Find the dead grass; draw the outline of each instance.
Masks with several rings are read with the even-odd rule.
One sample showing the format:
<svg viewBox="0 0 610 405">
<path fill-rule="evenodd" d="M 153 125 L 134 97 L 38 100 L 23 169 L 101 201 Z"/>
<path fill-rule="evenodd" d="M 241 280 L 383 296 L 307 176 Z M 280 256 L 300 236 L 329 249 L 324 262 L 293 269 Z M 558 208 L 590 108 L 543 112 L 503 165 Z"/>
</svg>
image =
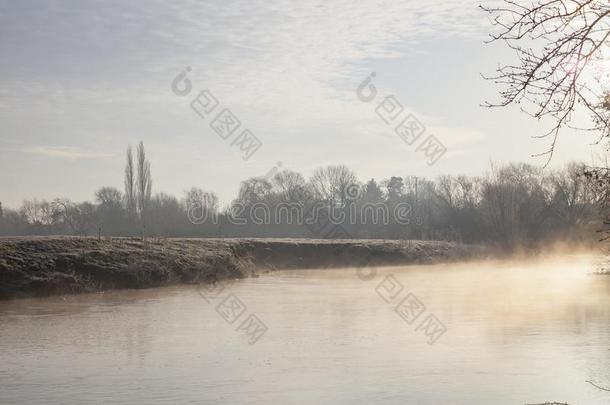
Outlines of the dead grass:
<svg viewBox="0 0 610 405">
<path fill-rule="evenodd" d="M 475 248 L 447 242 L 415 241 L 279 239 L 149 239 L 117 238 L 107 239 L 64 237 L 29 237 L 25 238 L 0 238 L 0 299 L 35 295 L 37 296 L 97 291 L 122 288 L 148 288 L 180 283 L 199 283 L 246 277 L 258 270 L 357 266 L 369 263 L 381 265 L 459 260 L 473 255 Z"/>
</svg>

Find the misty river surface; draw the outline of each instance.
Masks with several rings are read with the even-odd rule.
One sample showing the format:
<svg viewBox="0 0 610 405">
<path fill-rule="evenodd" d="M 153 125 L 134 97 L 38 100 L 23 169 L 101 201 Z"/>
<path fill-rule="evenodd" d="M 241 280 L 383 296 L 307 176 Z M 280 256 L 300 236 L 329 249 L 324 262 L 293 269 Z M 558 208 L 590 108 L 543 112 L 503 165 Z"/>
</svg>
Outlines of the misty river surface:
<svg viewBox="0 0 610 405">
<path fill-rule="evenodd" d="M 610 395 L 585 381 L 610 388 L 610 276 L 593 275 L 594 259 L 586 256 L 564 256 L 534 263 L 496 262 L 378 268 L 375 275 L 368 270 L 359 277 L 354 269 L 296 270 L 271 272 L 254 278 L 224 283 L 224 290 L 184 286 L 0 302 L 0 404 L 168 404 L 245 403 L 270 404 L 530 404 L 554 401 L 590 405 L 610 403 Z M 396 310 L 406 296 L 416 297 L 426 308 L 410 325 Z M 427 335 L 425 327 L 417 329 L 432 314 L 446 327 L 446 332 Z M 240 325 L 253 314 L 266 326 L 249 335 Z M 226 298 L 239 310 L 225 312 Z"/>
</svg>

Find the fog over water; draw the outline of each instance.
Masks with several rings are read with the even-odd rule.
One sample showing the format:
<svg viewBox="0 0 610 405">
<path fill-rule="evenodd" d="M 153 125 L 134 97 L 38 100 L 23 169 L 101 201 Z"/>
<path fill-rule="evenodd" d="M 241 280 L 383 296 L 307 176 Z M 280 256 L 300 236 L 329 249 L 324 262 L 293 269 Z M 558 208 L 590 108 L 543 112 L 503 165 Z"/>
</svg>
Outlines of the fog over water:
<svg viewBox="0 0 610 405">
<path fill-rule="evenodd" d="M 610 387 L 610 277 L 595 274 L 597 257 L 582 255 L 566 255 L 529 262 L 488 262 L 368 269 L 373 277 L 366 281 L 352 269 L 329 269 L 278 271 L 224 285 L 224 289 L 215 299 L 193 286 L 8 301 L 0 303 L 0 403 L 12 404 L 114 403 L 118 404 L 179 403 L 307 403 L 518 404 L 554 401 L 592 405 L 608 403 L 608 394 L 585 381 Z M 246 306 L 243 317 L 230 325 L 215 309 L 230 293 Z M 421 316 L 409 325 L 394 309 L 410 293 L 426 307 Z M 249 314 L 255 314 L 268 328 L 252 346 L 238 325 Z M 429 315 L 434 315 L 446 328 L 433 345 L 418 326 Z"/>
</svg>

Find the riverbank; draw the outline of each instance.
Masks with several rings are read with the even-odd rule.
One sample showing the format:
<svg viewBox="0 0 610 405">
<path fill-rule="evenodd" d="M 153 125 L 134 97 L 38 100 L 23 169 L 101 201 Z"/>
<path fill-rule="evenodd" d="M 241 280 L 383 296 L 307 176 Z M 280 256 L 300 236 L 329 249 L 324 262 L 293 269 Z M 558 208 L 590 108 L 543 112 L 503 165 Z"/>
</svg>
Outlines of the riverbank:
<svg viewBox="0 0 610 405">
<path fill-rule="evenodd" d="M 482 255 L 482 248 L 448 242 L 426 241 L 282 239 L 149 239 L 144 241 L 130 238 L 105 239 L 65 237 L 40 237 L 16 238 L 0 238 L 0 299 L 100 291 L 125 288 L 146 288 L 183 283 L 213 282 L 254 276 L 259 272 L 277 269 L 320 268 L 378 265 L 419 264 L 462 260 Z"/>
</svg>

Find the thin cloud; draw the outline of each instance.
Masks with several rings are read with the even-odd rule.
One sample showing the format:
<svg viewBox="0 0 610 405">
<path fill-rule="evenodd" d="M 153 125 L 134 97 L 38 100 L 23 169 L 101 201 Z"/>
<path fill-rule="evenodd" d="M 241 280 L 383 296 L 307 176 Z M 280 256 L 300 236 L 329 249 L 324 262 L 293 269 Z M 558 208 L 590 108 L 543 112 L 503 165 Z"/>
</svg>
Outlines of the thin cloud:
<svg viewBox="0 0 610 405">
<path fill-rule="evenodd" d="M 41 146 L 37 147 L 27 148 L 19 150 L 24 153 L 59 159 L 67 159 L 71 160 L 78 159 L 105 159 L 115 156 L 112 154 L 86 151 L 78 148 L 68 147 L 48 147 Z"/>
</svg>

